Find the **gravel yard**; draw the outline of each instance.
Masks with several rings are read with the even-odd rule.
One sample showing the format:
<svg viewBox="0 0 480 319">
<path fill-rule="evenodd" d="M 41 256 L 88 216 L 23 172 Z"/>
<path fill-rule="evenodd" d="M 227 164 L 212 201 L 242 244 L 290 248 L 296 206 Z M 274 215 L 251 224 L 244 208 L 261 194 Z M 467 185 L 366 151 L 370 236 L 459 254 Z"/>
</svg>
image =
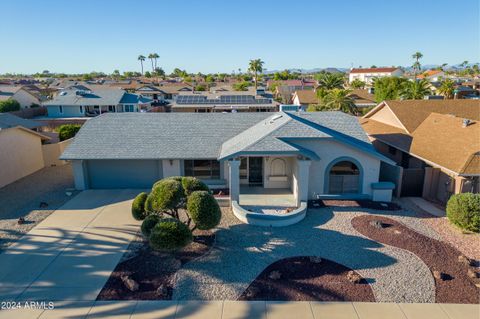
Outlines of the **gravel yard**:
<svg viewBox="0 0 480 319">
<path fill-rule="evenodd" d="M 288 227 L 278 228 L 267 228 L 248 225 L 240 223 L 227 208 L 223 210 L 222 222 L 216 233 L 216 243 L 210 253 L 185 265 L 177 273 L 177 281 L 174 287 L 172 299 L 237 300 L 247 288 L 268 266 L 281 259 L 299 256 L 317 256 L 333 261 L 356 271 L 369 283 L 377 302 L 435 302 L 435 283 L 429 269 L 421 259 L 406 250 L 381 244 L 358 233 L 352 226 L 351 221 L 354 217 L 370 213 L 403 219 L 403 211 L 382 211 L 353 207 L 326 207 L 318 209 L 310 209 L 305 219 L 299 223 Z M 418 224 L 416 228 L 424 228 Z"/>
<path fill-rule="evenodd" d="M 75 195 L 75 191 L 71 196 L 67 196 L 64 191 L 68 188 L 73 188 L 73 179 L 71 166 L 68 164 L 62 166 L 48 167 L 41 170 L 19 180 L 0 189 L 0 251 L 15 241 L 22 236 L 70 199 Z M 19 217 L 24 217 L 26 222 L 20 225 L 17 223 Z"/>
</svg>

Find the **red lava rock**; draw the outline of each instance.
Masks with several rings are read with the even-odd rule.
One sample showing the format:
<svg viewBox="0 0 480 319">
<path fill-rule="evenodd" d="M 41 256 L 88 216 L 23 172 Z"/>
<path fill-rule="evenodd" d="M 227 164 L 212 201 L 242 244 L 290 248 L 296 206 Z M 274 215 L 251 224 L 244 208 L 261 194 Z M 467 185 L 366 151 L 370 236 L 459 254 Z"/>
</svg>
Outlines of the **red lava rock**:
<svg viewBox="0 0 480 319">
<path fill-rule="evenodd" d="M 349 271 L 347 274 L 347 279 L 351 282 L 355 284 L 357 284 L 361 283 L 362 279 L 362 277 L 360 275 L 353 271 Z"/>
<path fill-rule="evenodd" d="M 468 266 L 473 266 L 475 262 L 469 258 L 463 255 L 459 255 L 458 258 L 458 260 L 459 262 L 464 264 Z"/>
<path fill-rule="evenodd" d="M 17 221 L 18 224 L 20 225 L 25 224 L 25 218 L 24 217 L 20 217 Z"/>
</svg>

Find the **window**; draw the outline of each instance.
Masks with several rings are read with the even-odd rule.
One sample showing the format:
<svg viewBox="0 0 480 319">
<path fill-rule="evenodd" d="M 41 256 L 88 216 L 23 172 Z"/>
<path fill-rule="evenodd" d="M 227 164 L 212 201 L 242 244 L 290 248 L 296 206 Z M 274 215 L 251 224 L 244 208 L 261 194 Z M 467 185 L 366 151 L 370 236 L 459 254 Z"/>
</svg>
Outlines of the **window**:
<svg viewBox="0 0 480 319">
<path fill-rule="evenodd" d="M 134 112 L 134 105 L 124 105 L 124 112 Z"/>
<path fill-rule="evenodd" d="M 191 176 L 203 179 L 220 179 L 220 163 L 215 160 L 184 160 L 184 168 L 185 176 Z"/>
<path fill-rule="evenodd" d="M 83 113 L 83 106 L 79 106 L 80 112 L 82 115 Z"/>
<path fill-rule="evenodd" d="M 388 146 L 388 150 L 389 154 L 394 155 L 396 155 L 396 150 L 397 152 L 396 148 L 392 147 L 393 146 Z"/>
<path fill-rule="evenodd" d="M 329 194 L 347 194 L 358 193 L 360 188 L 359 186 L 360 182 L 360 172 L 358 167 L 353 163 L 349 161 L 340 161 L 334 165 L 331 169 L 329 173 Z"/>
<path fill-rule="evenodd" d="M 60 105 L 59 108 L 59 113 L 63 113 L 63 106 Z"/>
<path fill-rule="evenodd" d="M 111 112 L 115 112 L 115 106 L 113 105 L 109 105 L 108 107 L 108 111 Z"/>
<path fill-rule="evenodd" d="M 247 179 L 248 177 L 248 161 L 246 157 L 242 157 L 240 161 L 240 165 L 239 170 L 240 179 Z"/>
</svg>

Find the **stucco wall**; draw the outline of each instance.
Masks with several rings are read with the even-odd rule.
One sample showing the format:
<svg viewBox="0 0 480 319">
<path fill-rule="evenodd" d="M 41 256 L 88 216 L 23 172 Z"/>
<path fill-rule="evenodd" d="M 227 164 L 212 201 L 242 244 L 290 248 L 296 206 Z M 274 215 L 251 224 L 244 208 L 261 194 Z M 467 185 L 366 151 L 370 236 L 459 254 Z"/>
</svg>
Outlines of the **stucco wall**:
<svg viewBox="0 0 480 319">
<path fill-rule="evenodd" d="M 2 187 L 39 170 L 44 167 L 44 162 L 41 141 L 40 137 L 17 128 L 0 130 L 0 161 L 1 165 L 0 174 L 0 187 Z"/>
<path fill-rule="evenodd" d="M 58 143 L 50 144 L 46 144 L 42 145 L 43 156 L 44 160 L 44 165 L 47 166 L 55 166 L 62 165 L 66 164 L 66 161 L 60 160 L 59 159 L 60 156 L 68 145 L 72 142 L 72 138 Z"/>
<path fill-rule="evenodd" d="M 264 157 L 264 161 L 263 165 L 264 169 L 263 173 L 264 175 L 264 188 L 290 188 L 292 179 L 292 171 L 293 159 L 288 157 Z M 279 173 L 278 169 L 285 171 Z M 280 167 L 284 165 L 284 168 Z"/>
<path fill-rule="evenodd" d="M 384 106 L 378 111 L 370 117 L 372 119 L 385 124 L 403 129 L 402 125 L 401 124 L 392 111 L 386 106 Z"/>
<path fill-rule="evenodd" d="M 313 140 L 309 140 L 297 140 L 295 143 L 315 152 L 321 158 L 317 161 L 313 159 L 310 168 L 309 185 L 308 198 L 313 199 L 315 194 L 325 194 L 325 189 L 324 189 L 326 169 L 329 164 L 336 159 L 342 157 L 350 157 L 359 162 L 362 167 L 363 174 L 362 189 L 362 194 L 372 195 L 371 183 L 379 181 L 380 160 L 364 152 L 331 139 Z"/>
<path fill-rule="evenodd" d="M 164 160 L 162 161 L 163 173 L 163 177 L 180 176 L 182 175 L 181 166 L 180 160 Z"/>
<path fill-rule="evenodd" d="M 40 101 L 32 95 L 24 90 L 20 88 L 12 97 L 12 99 L 16 100 L 21 106 L 21 108 L 30 108 L 31 104 L 36 104 L 40 105 Z"/>
<path fill-rule="evenodd" d="M 82 117 L 86 116 L 84 114 L 80 112 L 80 107 L 78 106 L 63 106 L 63 113 L 60 113 L 59 106 L 55 106 L 51 105 L 52 106 L 47 106 L 47 110 L 49 118 L 50 117 Z M 83 109 L 83 113 L 85 111 L 84 107 Z"/>
</svg>

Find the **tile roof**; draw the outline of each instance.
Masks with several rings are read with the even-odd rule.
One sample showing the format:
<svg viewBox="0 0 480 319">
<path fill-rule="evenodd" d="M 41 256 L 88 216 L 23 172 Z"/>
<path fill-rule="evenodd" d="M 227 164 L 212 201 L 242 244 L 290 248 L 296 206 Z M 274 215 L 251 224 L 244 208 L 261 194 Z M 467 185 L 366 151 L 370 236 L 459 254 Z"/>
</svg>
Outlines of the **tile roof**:
<svg viewBox="0 0 480 319">
<path fill-rule="evenodd" d="M 374 95 L 368 92 L 368 90 L 364 89 L 355 89 L 348 95 L 354 99 L 355 104 L 376 104 L 375 102 Z"/>
<path fill-rule="evenodd" d="M 350 73 L 389 73 L 393 72 L 399 68 L 393 67 L 383 67 L 381 68 L 354 68 L 350 70 Z"/>
<path fill-rule="evenodd" d="M 0 113 L 0 129 L 4 129 L 14 127 L 21 126 L 30 129 L 41 127 L 42 125 L 38 122 L 26 119 L 24 119 L 8 113 Z"/>
</svg>

